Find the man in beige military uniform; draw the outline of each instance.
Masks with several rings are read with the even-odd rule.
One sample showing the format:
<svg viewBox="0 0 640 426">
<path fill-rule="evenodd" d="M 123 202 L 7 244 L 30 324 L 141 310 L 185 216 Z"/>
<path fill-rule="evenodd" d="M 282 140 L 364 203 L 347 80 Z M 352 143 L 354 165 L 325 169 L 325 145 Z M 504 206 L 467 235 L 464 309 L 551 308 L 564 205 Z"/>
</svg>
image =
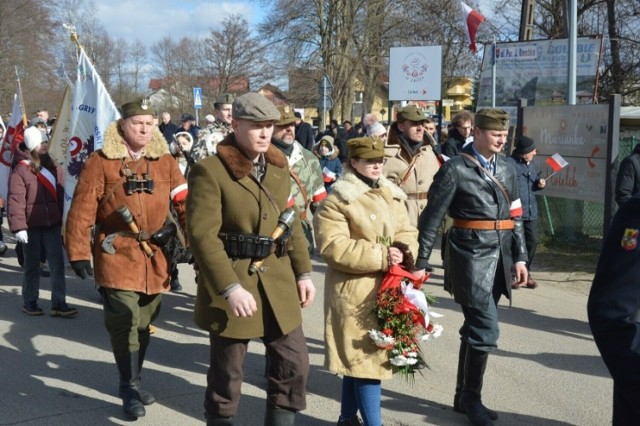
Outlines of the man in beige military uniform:
<svg viewBox="0 0 640 426">
<path fill-rule="evenodd" d="M 384 172 L 385 176 L 401 188 L 407 195 L 406 206 L 413 226 L 417 227 L 419 215 L 427 203 L 427 193 L 440 166 L 437 156 L 433 148 L 434 144 L 425 130 L 424 124 L 426 120 L 424 113 L 415 105 L 408 105 L 397 112 L 397 120 L 391 124 L 387 141 L 385 145 L 385 161 Z"/>
<path fill-rule="evenodd" d="M 316 291 L 311 280 L 311 265 L 299 219 L 294 213 L 291 233 L 282 238 L 269 239 L 286 209 L 291 206 L 289 169 L 286 157 L 270 143 L 275 121 L 281 117 L 278 109 L 265 97 L 257 93 L 246 93 L 233 102 L 233 131 L 218 145 L 216 154 L 197 162 L 189 172 L 189 184 L 192 189 L 187 201 L 187 220 L 192 252 L 199 266 L 199 275 L 194 317 L 198 326 L 209 332 L 211 349 L 205 403 L 208 425 L 231 425 L 240 400 L 244 360 L 250 339 L 260 338 L 265 345 L 270 364 L 267 373 L 267 396 L 266 425 L 293 425 L 296 412 L 306 408 L 306 384 L 309 367 L 308 353 L 302 327 L 302 309 L 312 303 Z"/>
<path fill-rule="evenodd" d="M 234 132 L 231 125 L 232 119 L 232 105 L 234 98 L 231 94 L 225 93 L 217 97 L 214 106 L 214 113 L 215 121 L 212 123 L 207 123 L 207 126 L 199 131 L 198 136 L 198 140 L 192 150 L 192 156 L 195 162 L 216 153 L 216 147 L 229 133 Z"/>
</svg>

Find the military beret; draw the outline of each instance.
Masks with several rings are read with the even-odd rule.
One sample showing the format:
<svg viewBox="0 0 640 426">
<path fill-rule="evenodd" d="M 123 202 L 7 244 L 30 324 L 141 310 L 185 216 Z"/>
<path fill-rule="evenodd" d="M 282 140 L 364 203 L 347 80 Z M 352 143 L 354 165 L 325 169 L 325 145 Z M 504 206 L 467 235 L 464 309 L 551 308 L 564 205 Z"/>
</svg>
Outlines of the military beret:
<svg viewBox="0 0 640 426">
<path fill-rule="evenodd" d="M 488 130 L 504 131 L 509 129 L 509 114 L 504 110 L 493 108 L 482 108 L 475 115 L 475 127 Z"/>
<path fill-rule="evenodd" d="M 398 111 L 397 116 L 397 121 L 402 122 L 407 120 L 411 121 L 418 122 L 426 120 L 426 117 L 422 110 L 415 105 L 411 104 L 404 107 Z"/>
<path fill-rule="evenodd" d="M 218 96 L 215 100 L 214 105 L 221 104 L 232 104 L 234 100 L 234 96 L 231 94 L 227 93 L 223 93 Z"/>
<path fill-rule="evenodd" d="M 287 104 L 283 106 L 278 106 L 278 110 L 280 114 L 280 120 L 275 123 L 276 126 L 286 126 L 296 122 L 296 118 L 294 112 Z"/>
<path fill-rule="evenodd" d="M 123 104 L 120 109 L 122 119 L 137 115 L 154 115 L 149 101 L 147 98 L 143 98 L 134 101 Z"/>
<path fill-rule="evenodd" d="M 232 108 L 232 117 L 237 120 L 262 121 L 276 121 L 280 119 L 280 113 L 274 104 L 264 96 L 255 92 L 249 92 L 233 100 Z"/>
<path fill-rule="evenodd" d="M 347 146 L 349 159 L 355 158 L 370 159 L 384 157 L 384 143 L 381 139 L 374 137 L 360 137 L 358 138 L 353 138 L 349 140 Z"/>
</svg>

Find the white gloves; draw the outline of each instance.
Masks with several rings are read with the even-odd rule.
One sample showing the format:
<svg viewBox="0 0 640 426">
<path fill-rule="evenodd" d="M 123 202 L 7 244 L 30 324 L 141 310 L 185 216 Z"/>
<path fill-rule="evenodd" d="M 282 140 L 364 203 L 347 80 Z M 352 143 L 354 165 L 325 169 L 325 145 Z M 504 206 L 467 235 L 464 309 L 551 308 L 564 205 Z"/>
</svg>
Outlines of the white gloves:
<svg viewBox="0 0 640 426">
<path fill-rule="evenodd" d="M 22 231 L 18 231 L 15 235 L 17 240 L 18 241 L 23 244 L 27 244 L 28 242 L 28 235 L 26 230 L 20 230 Z"/>
</svg>

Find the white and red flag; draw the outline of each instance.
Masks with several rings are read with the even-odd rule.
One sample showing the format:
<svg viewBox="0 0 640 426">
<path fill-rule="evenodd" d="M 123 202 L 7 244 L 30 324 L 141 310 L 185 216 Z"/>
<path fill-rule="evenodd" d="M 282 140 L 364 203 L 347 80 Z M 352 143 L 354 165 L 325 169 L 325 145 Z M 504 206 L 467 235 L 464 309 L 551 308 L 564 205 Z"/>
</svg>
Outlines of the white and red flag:
<svg viewBox="0 0 640 426">
<path fill-rule="evenodd" d="M 24 126 L 23 115 L 18 96 L 14 95 L 13 107 L 11 117 L 7 124 L 8 126 L 5 132 L 0 151 L 0 196 L 5 200 L 7 199 L 8 185 L 8 179 L 11 169 L 13 154 L 16 148 L 24 139 Z"/>
<path fill-rule="evenodd" d="M 77 70 L 77 77 L 73 90 L 70 119 L 67 136 L 68 140 L 68 150 L 65 157 L 65 183 L 64 218 L 66 222 L 66 216 L 81 169 L 88 157 L 93 151 L 102 147 L 104 134 L 108 126 L 120 117 L 120 113 L 108 93 L 100 77 L 83 49 L 81 49 Z"/>
<path fill-rule="evenodd" d="M 551 174 L 554 174 L 561 170 L 568 165 L 568 163 L 560 154 L 556 153 L 546 159 L 546 163 L 552 168 L 554 172 Z"/>
<path fill-rule="evenodd" d="M 338 175 L 330 170 L 325 166 L 323 170 L 323 179 L 325 183 L 330 183 L 336 180 L 337 176 Z"/>
<path fill-rule="evenodd" d="M 468 5 L 461 1 L 461 5 L 463 14 L 463 22 L 466 36 L 469 43 L 469 47 L 472 52 L 475 53 L 477 52 L 476 41 L 476 35 L 478 28 L 481 23 L 485 21 L 485 18 L 478 12 L 469 7 Z"/>
<path fill-rule="evenodd" d="M 518 198 L 511 203 L 510 208 L 510 216 L 513 218 L 517 217 L 521 217 L 523 214 L 523 209 L 522 204 L 520 198 Z"/>
</svg>

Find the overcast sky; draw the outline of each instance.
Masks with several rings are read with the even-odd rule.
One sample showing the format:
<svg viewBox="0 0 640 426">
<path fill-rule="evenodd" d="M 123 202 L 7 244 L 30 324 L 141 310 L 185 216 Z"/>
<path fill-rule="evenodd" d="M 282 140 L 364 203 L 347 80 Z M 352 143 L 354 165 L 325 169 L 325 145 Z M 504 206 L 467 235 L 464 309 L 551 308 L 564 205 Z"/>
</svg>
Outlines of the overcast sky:
<svg viewBox="0 0 640 426">
<path fill-rule="evenodd" d="M 186 0 L 94 0 L 98 10 L 97 18 L 105 28 L 110 37 L 142 41 L 147 47 L 167 36 L 175 40 L 185 37 L 202 37 L 206 35 L 211 27 L 216 27 L 226 17 L 235 13 L 241 14 L 253 28 L 263 16 L 255 2 L 247 1 Z"/>
</svg>

